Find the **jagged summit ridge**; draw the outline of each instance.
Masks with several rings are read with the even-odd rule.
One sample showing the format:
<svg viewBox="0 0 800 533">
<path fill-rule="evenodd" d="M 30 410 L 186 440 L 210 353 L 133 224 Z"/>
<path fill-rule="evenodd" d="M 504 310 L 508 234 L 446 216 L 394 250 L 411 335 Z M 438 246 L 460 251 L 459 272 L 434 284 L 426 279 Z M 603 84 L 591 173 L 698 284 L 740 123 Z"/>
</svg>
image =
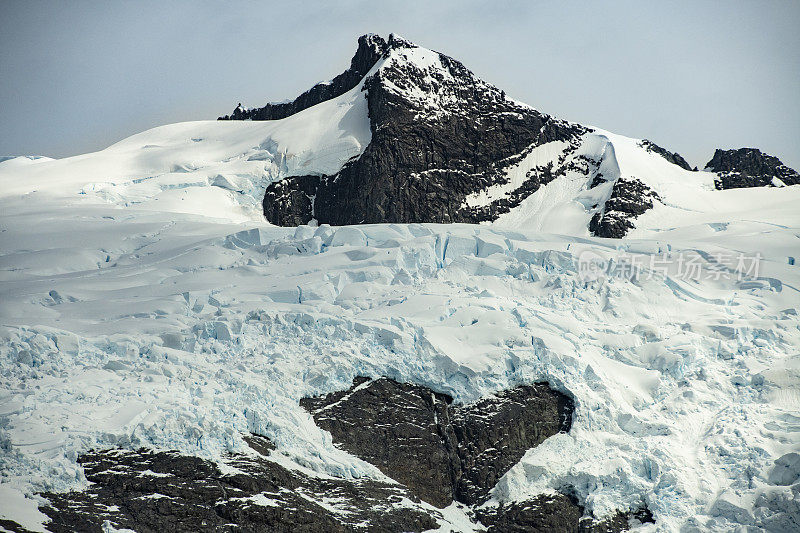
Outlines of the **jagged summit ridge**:
<svg viewBox="0 0 800 533">
<path fill-rule="evenodd" d="M 324 101 L 337 97 L 356 87 L 373 66 L 391 49 L 403 47 L 415 47 L 411 42 L 391 34 L 386 41 L 378 34 L 365 34 L 358 38 L 358 45 L 349 68 L 329 81 L 320 82 L 290 102 L 269 103 L 262 107 L 254 108 L 247 108 L 239 104 L 230 115 L 221 116 L 218 120 L 276 120 L 285 118 Z"/>
<path fill-rule="evenodd" d="M 275 120 L 282 119 L 322 102 L 340 96 L 355 87 L 389 48 L 389 43 L 379 36 L 374 34 L 366 34 L 358 38 L 358 46 L 349 68 L 329 81 L 319 83 L 290 102 L 280 103 L 271 103 L 259 108 L 246 109 L 239 104 L 232 114 L 219 117 L 220 120 Z"/>
<path fill-rule="evenodd" d="M 770 171 L 754 179 L 753 170 L 736 171 L 710 168 L 698 173 L 681 155 L 645 139 L 638 141 L 556 118 L 507 97 L 504 91 L 474 75 L 463 63 L 444 54 L 421 47 L 393 34 L 386 39 L 371 33 L 361 37 L 349 68 L 330 82 L 320 83 L 293 101 L 250 110 L 240 107 L 224 119 L 279 120 L 346 93 L 365 98 L 368 121 L 363 127 L 371 133 L 369 144 L 334 173 L 292 172 L 268 183 L 262 202 L 264 217 L 273 224 L 293 226 L 313 221 L 338 225 L 389 222 L 491 223 L 532 226 L 542 230 L 619 238 L 636 229 L 646 212 L 693 200 L 675 185 L 703 190 L 770 185 L 795 183 L 795 173 L 770 156 L 759 157 Z M 746 158 L 736 160 L 747 167 Z"/>
<path fill-rule="evenodd" d="M 650 152 L 654 152 L 660 155 L 670 162 L 686 170 L 693 170 L 691 166 L 681 155 L 676 152 L 671 152 L 659 146 L 652 141 L 647 139 L 643 139 L 640 145 Z M 697 170 L 696 166 L 694 170 Z"/>
<path fill-rule="evenodd" d="M 218 120 L 277 120 L 285 118 L 319 103 L 337 97 L 354 88 L 381 59 L 389 59 L 381 70 L 395 71 L 386 77 L 395 82 L 394 90 L 403 91 L 416 98 L 420 104 L 429 103 L 434 99 L 440 106 L 455 108 L 460 100 L 477 92 L 490 100 L 505 99 L 504 92 L 476 77 L 461 62 L 443 54 L 419 47 L 414 43 L 394 34 L 390 34 L 387 40 L 376 34 L 365 34 L 358 38 L 358 44 L 349 68 L 331 80 L 319 83 L 293 100 L 287 102 L 269 103 L 262 107 L 248 108 L 239 104 L 230 115 L 221 116 Z M 397 70 L 401 65 L 410 70 L 399 76 Z M 457 79 L 461 82 L 455 85 L 444 83 L 445 78 L 449 81 Z M 391 51 L 400 51 L 396 55 Z"/>
</svg>

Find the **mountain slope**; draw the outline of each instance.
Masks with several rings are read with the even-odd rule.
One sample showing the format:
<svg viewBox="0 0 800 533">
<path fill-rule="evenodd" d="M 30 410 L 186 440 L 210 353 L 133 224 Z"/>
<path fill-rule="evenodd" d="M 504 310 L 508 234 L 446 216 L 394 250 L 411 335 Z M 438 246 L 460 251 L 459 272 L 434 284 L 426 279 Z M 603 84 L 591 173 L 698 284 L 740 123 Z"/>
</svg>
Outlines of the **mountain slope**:
<svg viewBox="0 0 800 533">
<path fill-rule="evenodd" d="M 351 158 L 359 155 L 370 141 L 366 102 L 357 88 L 340 96 L 298 113 L 283 121 L 249 122 L 198 121 L 163 126 L 132 136 L 98 152 L 57 160 L 27 160 L 23 166 L 17 163 L 21 158 L 0 162 L 0 179 L 4 180 L 0 197 L 11 197 L 37 190 L 72 198 L 76 193 L 115 204 L 169 212 L 193 213 L 241 221 L 261 218 L 261 204 L 264 188 L 272 181 L 299 172 L 335 173 Z"/>
</svg>

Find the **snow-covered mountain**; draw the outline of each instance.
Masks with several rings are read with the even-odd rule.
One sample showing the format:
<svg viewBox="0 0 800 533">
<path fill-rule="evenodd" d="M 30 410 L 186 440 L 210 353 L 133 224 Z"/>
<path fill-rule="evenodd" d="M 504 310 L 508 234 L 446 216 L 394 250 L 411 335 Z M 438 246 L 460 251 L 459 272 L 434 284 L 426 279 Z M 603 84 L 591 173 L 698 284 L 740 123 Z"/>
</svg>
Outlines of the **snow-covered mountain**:
<svg viewBox="0 0 800 533">
<path fill-rule="evenodd" d="M 400 222 L 496 222 L 563 233 L 621 237 L 633 228 L 658 229 L 664 208 L 677 207 L 685 211 L 716 213 L 723 202 L 713 190 L 771 184 L 772 176 L 782 179 L 776 185 L 800 184 L 800 176 L 777 159 L 749 148 L 750 162 L 744 156 L 724 158 L 720 149 L 709 163 L 710 172 L 694 172 L 683 158 L 647 140 L 633 140 L 598 129 L 562 121 L 506 97 L 504 92 L 478 78 L 457 60 L 390 35 L 388 42 L 375 35 L 362 36 L 350 68 L 332 81 L 315 86 L 292 102 L 243 111 L 241 107 L 223 119 L 258 120 L 286 117 L 337 93 L 360 94 L 367 104 L 371 137 L 362 154 L 345 163 L 337 173 L 297 172 L 268 186 L 263 204 L 265 217 L 273 223 L 292 226 L 312 220 L 333 224 Z M 736 180 L 721 177 L 720 172 L 768 177 L 764 179 Z M 675 213 L 674 224 L 684 225 L 683 213 Z M 656 211 L 643 220 L 637 218 L 650 210 Z"/>
<path fill-rule="evenodd" d="M 794 530 L 800 523 L 800 318 L 798 174 L 755 148 L 717 152 L 702 172 L 654 143 L 559 120 L 509 98 L 455 60 L 395 37 L 362 36 L 349 70 L 289 102 L 233 111 L 232 119 L 174 124 L 140 133 L 95 153 L 60 159 L 21 157 L 0 159 L 0 527 L 8 531 L 157 530 L 333 531 L 702 530 Z"/>
</svg>

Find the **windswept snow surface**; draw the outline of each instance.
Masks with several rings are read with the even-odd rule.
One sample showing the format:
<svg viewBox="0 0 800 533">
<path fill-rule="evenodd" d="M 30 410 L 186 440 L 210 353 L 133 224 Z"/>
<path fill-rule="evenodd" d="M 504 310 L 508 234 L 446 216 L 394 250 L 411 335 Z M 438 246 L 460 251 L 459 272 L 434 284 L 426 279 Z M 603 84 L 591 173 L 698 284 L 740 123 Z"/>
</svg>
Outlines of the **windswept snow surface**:
<svg viewBox="0 0 800 533">
<path fill-rule="evenodd" d="M 40 530 L 47 524 L 35 508 L 36 491 L 77 489 L 86 484 L 76 455 L 92 447 L 165 447 L 213 459 L 245 447 L 240 434 L 252 431 L 272 438 L 287 462 L 324 476 L 381 476 L 375 468 L 337 449 L 297 402 L 301 397 L 348 388 L 355 375 L 387 376 L 428 386 L 466 402 L 518 384 L 545 380 L 576 398 L 573 429 L 533 449 L 497 484 L 493 502 L 571 487 L 597 516 L 647 503 L 660 530 L 694 529 L 727 531 L 742 523 L 781 531 L 798 525 L 798 471 L 774 461 L 800 449 L 800 291 L 800 216 L 797 211 L 800 187 L 713 192 L 709 173 L 687 173 L 622 137 L 597 133 L 586 146 L 615 157 L 603 163 L 647 181 L 666 201 L 641 217 L 633 238 L 618 241 L 591 238 L 569 226 L 548 221 L 570 207 L 565 220 L 575 220 L 579 195 L 603 194 L 562 176 L 495 225 L 397 225 L 279 228 L 260 221 L 260 192 L 267 182 L 294 173 L 332 173 L 370 141 L 363 94 L 358 89 L 278 122 L 198 122 L 165 126 L 131 137 L 101 152 L 61 160 L 0 163 L 0 496 L 0 514 Z M 637 278 L 606 272 L 585 276 L 586 261 L 618 266 L 635 259 L 644 268 Z M 761 255 L 760 268 L 738 279 L 736 257 Z M 682 270 L 689 261 L 716 275 L 693 280 Z M 553 186 L 575 191 L 556 195 Z"/>
<path fill-rule="evenodd" d="M 635 227 L 627 236 L 645 238 L 662 238 L 671 230 L 686 229 L 678 234 L 686 236 L 706 233 L 715 223 L 760 223 L 763 228 L 773 225 L 796 227 L 799 219 L 797 203 L 800 198 L 800 189 L 792 187 L 779 192 L 772 188 L 752 188 L 717 191 L 714 186 L 715 173 L 688 171 L 643 148 L 640 140 L 593 128 L 591 132 L 584 134 L 576 151 L 567 150 L 567 143 L 556 141 L 540 145 L 507 171 L 508 183 L 492 186 L 467 198 L 466 205 L 471 207 L 485 205 L 520 186 L 529 170 L 550 165 L 567 169 L 564 175 L 543 186 L 510 212 L 500 216 L 494 226 L 509 228 L 518 228 L 589 237 L 588 225 L 596 207 L 607 200 L 617 179 L 637 179 L 655 191 L 660 198 L 651 209 L 633 220 Z M 587 175 L 570 166 L 582 160 L 597 162 L 597 170 Z M 590 184 L 598 173 L 607 181 L 590 189 Z M 786 244 L 796 245 L 789 239 Z"/>
<path fill-rule="evenodd" d="M 16 158 L 0 162 L 1 200 L 39 192 L 73 198 L 77 195 L 87 195 L 119 206 L 177 213 L 195 213 L 239 222 L 260 219 L 262 192 L 270 182 L 292 175 L 337 173 L 346 161 L 361 154 L 371 138 L 366 99 L 360 85 L 346 93 L 282 120 L 253 122 L 213 121 L 187 122 L 158 127 L 130 137 L 99 152 L 57 160 Z"/>
</svg>

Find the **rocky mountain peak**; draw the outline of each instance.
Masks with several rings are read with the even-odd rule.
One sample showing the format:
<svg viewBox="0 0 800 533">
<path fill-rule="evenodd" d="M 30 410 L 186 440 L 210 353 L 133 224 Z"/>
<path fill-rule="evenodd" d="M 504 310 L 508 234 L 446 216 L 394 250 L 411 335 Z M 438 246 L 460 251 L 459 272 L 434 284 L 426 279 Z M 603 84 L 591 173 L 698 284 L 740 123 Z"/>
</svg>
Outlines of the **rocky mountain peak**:
<svg viewBox="0 0 800 533">
<path fill-rule="evenodd" d="M 419 47 L 402 38 L 390 36 L 389 45 L 390 50 L 376 75 L 386 90 L 390 91 L 402 96 L 408 104 L 431 115 L 436 116 L 448 113 L 465 113 L 469 107 L 485 112 L 498 111 L 498 105 L 505 110 L 514 110 L 521 105 L 506 99 L 503 91 L 477 77 L 459 61 L 442 53 Z"/>
<path fill-rule="evenodd" d="M 276 103 L 269 103 L 262 107 L 250 109 L 243 107 L 240 102 L 231 115 L 220 116 L 218 120 L 276 120 L 285 118 L 320 103 L 337 97 L 354 88 L 383 56 L 388 52 L 392 45 L 377 34 L 366 34 L 359 37 L 356 51 L 351 60 L 349 68 L 329 81 L 319 83 L 290 102 Z"/>
<path fill-rule="evenodd" d="M 388 43 L 389 48 L 393 49 L 412 48 L 417 48 L 417 45 L 410 41 L 396 34 L 392 33 L 389 34 Z"/>
<path fill-rule="evenodd" d="M 396 35 L 390 35 L 380 63 L 363 82 L 372 139 L 360 157 L 349 162 L 333 176 L 293 176 L 268 186 L 264 200 L 264 214 L 269 221 L 282 225 L 296 225 L 311 220 L 338 225 L 361 223 L 398 222 L 476 222 L 494 220 L 500 213 L 507 212 L 554 175 L 548 170 L 532 172 L 522 184 L 511 184 L 505 170 L 515 164 L 536 146 L 557 140 L 575 144 L 587 128 L 558 120 L 507 98 L 503 91 L 477 77 L 459 61 L 438 52 L 419 47 Z M 475 206 L 467 203 L 466 198 L 490 186 L 510 184 L 510 193 L 487 205 Z M 375 35 L 360 38 L 360 47 L 382 49 L 381 40 Z"/>
<path fill-rule="evenodd" d="M 693 170 L 689 164 L 681 155 L 676 152 L 671 152 L 667 150 L 647 139 L 643 139 L 640 143 L 640 146 L 646 149 L 647 151 L 656 153 L 664 158 L 668 161 L 684 169 L 689 171 Z"/>
<path fill-rule="evenodd" d="M 359 37 L 356 52 L 351 60 L 351 64 L 349 70 L 358 73 L 363 77 L 391 47 L 390 43 L 385 40 L 378 34 L 365 34 Z"/>
<path fill-rule="evenodd" d="M 227 119 L 269 120 L 282 118 L 360 88 L 349 96 L 367 107 L 360 125 L 371 136 L 360 154 L 344 160 L 343 166 L 330 175 L 312 171 L 294 172 L 268 184 L 263 200 L 264 218 L 277 225 L 297 225 L 314 221 L 336 225 L 368 223 L 455 222 L 473 223 L 492 222 L 512 213 L 541 188 L 557 180 L 554 188 L 569 188 L 576 202 L 563 204 L 567 210 L 580 209 L 571 220 L 583 220 L 588 234 L 620 239 L 636 226 L 634 220 L 662 202 L 658 182 L 649 182 L 651 154 L 659 156 L 677 168 L 658 170 L 670 174 L 693 170 L 683 157 L 646 139 L 635 142 L 634 151 L 623 151 L 627 164 L 620 166 L 614 144 L 600 130 L 557 119 L 507 97 L 504 91 L 476 76 L 461 62 L 445 54 L 419 46 L 393 33 L 387 39 L 375 34 L 361 35 L 349 68 L 329 82 L 320 83 L 291 102 L 250 109 L 240 106 Z M 708 167 L 717 174 L 716 189 L 798 183 L 798 174 L 776 159 L 753 148 L 728 151 L 718 150 Z M 556 194 L 550 201 L 566 202 Z"/>
<path fill-rule="evenodd" d="M 248 108 L 240 103 L 231 114 L 219 117 L 220 120 L 275 120 L 285 118 L 314 105 L 341 95 L 355 87 L 379 61 L 384 60 L 372 83 L 381 83 L 388 90 L 404 95 L 411 105 L 430 111 L 440 108 L 448 112 L 458 110 L 459 104 L 469 100 L 480 103 L 484 106 L 504 102 L 507 107 L 519 107 L 520 104 L 505 100 L 504 92 L 478 78 L 460 62 L 444 54 L 423 48 L 400 36 L 391 33 L 387 40 L 379 35 L 370 33 L 358 37 L 356 51 L 347 70 L 329 81 L 319 83 L 290 102 L 269 103 L 262 107 Z"/>
</svg>

